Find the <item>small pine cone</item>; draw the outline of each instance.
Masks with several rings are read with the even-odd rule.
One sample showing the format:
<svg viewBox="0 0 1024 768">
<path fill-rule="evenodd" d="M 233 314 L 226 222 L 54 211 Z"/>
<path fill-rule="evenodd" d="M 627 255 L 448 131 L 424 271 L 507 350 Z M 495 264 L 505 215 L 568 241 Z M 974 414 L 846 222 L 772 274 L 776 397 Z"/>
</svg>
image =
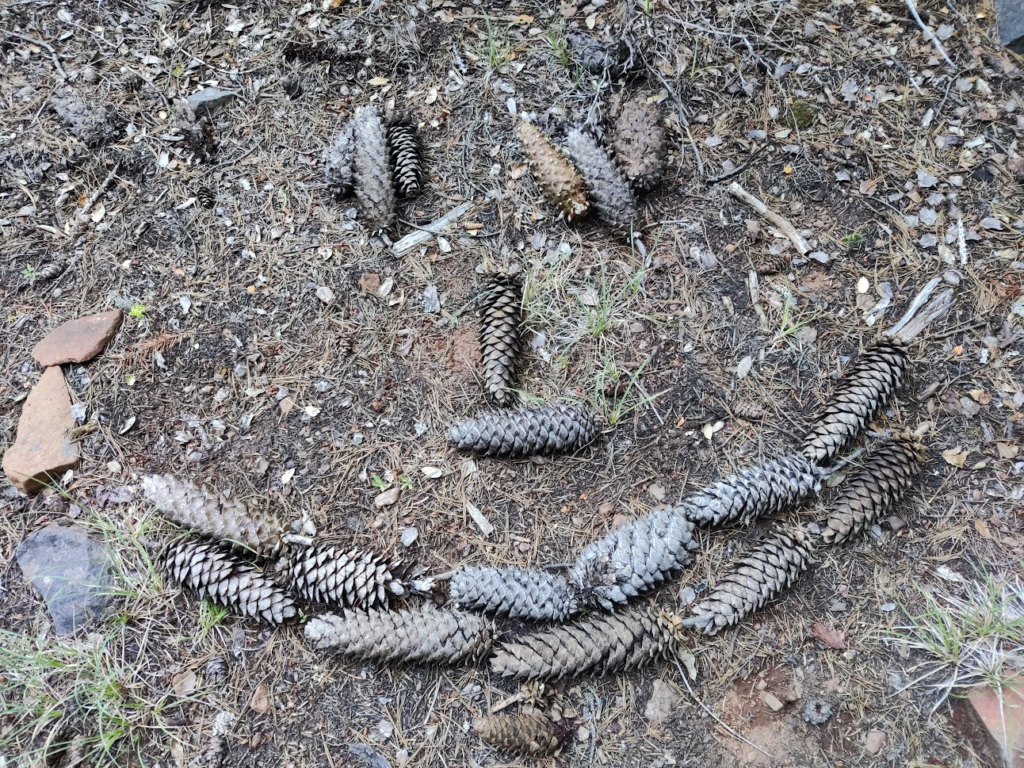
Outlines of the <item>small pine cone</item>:
<svg viewBox="0 0 1024 768">
<path fill-rule="evenodd" d="M 574 453 L 595 440 L 600 432 L 599 418 L 584 406 L 557 404 L 509 411 L 488 413 L 476 419 L 458 423 L 449 430 L 449 440 L 461 450 L 468 450 L 483 456 L 520 457 L 558 453 Z"/>
<path fill-rule="evenodd" d="M 377 110 L 373 107 L 359 107 L 352 121 L 354 144 L 353 162 L 355 181 L 355 194 L 371 231 L 385 230 L 391 227 L 395 214 L 395 191 L 391 168 L 386 129 Z"/>
<path fill-rule="evenodd" d="M 609 532 L 603 537 L 587 546 L 575 561 L 572 572 L 573 578 L 587 603 L 597 605 L 607 610 L 659 585 L 691 562 L 690 552 L 698 547 L 693 537 L 694 526 L 678 507 L 669 507 L 651 513 Z"/>
<path fill-rule="evenodd" d="M 570 221 L 583 217 L 589 210 L 589 201 L 584 183 L 576 169 L 558 150 L 552 142 L 540 130 L 530 123 L 521 120 L 518 129 L 521 146 L 527 158 L 532 174 L 545 197 L 558 209 L 561 216 Z"/>
<path fill-rule="evenodd" d="M 515 397 L 514 389 L 517 378 L 517 370 L 521 349 L 520 325 L 521 321 L 522 288 L 518 280 L 512 276 L 502 273 L 496 273 L 488 277 L 482 299 L 480 314 L 481 323 L 480 340 L 485 388 L 496 404 L 504 406 L 512 403 Z"/>
<path fill-rule="evenodd" d="M 492 623 L 477 615 L 456 611 L 440 610 L 426 603 L 421 608 L 393 612 L 374 610 L 367 613 L 351 612 L 343 616 L 327 614 L 313 618 L 305 625 L 305 638 L 317 649 L 327 649 L 358 658 L 389 662 L 457 664 L 466 660 L 473 664 L 489 652 L 494 632 Z"/>
<path fill-rule="evenodd" d="M 280 624 L 295 618 L 297 613 L 293 598 L 258 571 L 222 545 L 185 538 L 172 543 L 164 552 L 161 559 L 163 567 L 174 582 L 246 617 L 259 618 L 271 624 Z"/>
<path fill-rule="evenodd" d="M 405 594 L 402 578 L 404 570 L 401 564 L 377 553 L 355 549 L 347 550 L 327 545 L 316 545 L 296 554 L 289 570 L 289 585 L 295 592 L 311 602 L 325 603 L 345 607 L 366 608 L 386 606 L 390 595 Z"/>
<path fill-rule="evenodd" d="M 515 567 L 491 568 L 463 567 L 453 575 L 450 586 L 450 598 L 461 607 L 521 619 L 563 621 L 579 609 L 575 592 L 565 578 L 547 572 Z"/>
<path fill-rule="evenodd" d="M 786 251 L 775 255 L 768 255 L 757 264 L 756 271 L 759 275 L 765 275 L 781 273 L 787 271 L 791 263 L 791 256 Z"/>
<path fill-rule="evenodd" d="M 202 186 L 197 189 L 196 196 L 197 200 L 204 209 L 212 209 L 216 202 L 216 194 L 207 186 Z"/>
<path fill-rule="evenodd" d="M 147 475 L 142 478 L 143 491 L 147 499 L 154 504 L 163 516 L 178 524 L 210 537 L 226 541 L 241 549 L 247 549 L 264 556 L 274 556 L 283 546 L 284 524 L 277 515 L 269 511 L 256 511 L 237 499 L 228 499 L 211 490 L 168 475 Z"/>
<path fill-rule="evenodd" d="M 914 477 L 920 470 L 925 458 L 925 447 L 911 434 L 903 433 L 894 436 L 872 452 L 864 466 L 847 480 L 833 504 L 827 522 L 822 528 L 822 538 L 829 544 L 838 544 L 853 536 L 857 535 L 874 523 L 900 499 L 909 487 Z"/>
<path fill-rule="evenodd" d="M 795 506 L 821 490 L 822 471 L 803 456 L 790 456 L 747 469 L 721 479 L 709 487 L 690 496 L 681 503 L 689 520 L 699 525 L 719 526 L 733 523 L 748 524 L 756 518 L 776 514 Z"/>
<path fill-rule="evenodd" d="M 860 434 L 890 400 L 903 381 L 909 362 L 905 346 L 898 339 L 886 338 L 878 341 L 867 348 L 840 382 L 824 410 L 804 440 L 803 455 L 820 465 L 831 460 Z"/>
<path fill-rule="evenodd" d="M 584 180 L 595 211 L 604 222 L 615 229 L 628 233 L 637 213 L 631 189 L 623 174 L 614 164 L 605 151 L 590 134 L 575 127 L 566 133 L 566 146 L 569 156 L 578 169 Z"/>
<path fill-rule="evenodd" d="M 680 617 L 648 608 L 633 608 L 619 613 L 594 615 L 573 624 L 560 625 L 522 636 L 501 646 L 491 658 L 491 668 L 496 674 L 519 679 L 554 679 L 594 671 L 599 674 L 634 669 L 673 650 L 679 638 Z"/>
<path fill-rule="evenodd" d="M 684 626 L 695 628 L 706 635 L 714 635 L 724 627 L 733 625 L 749 614 L 758 610 L 792 584 L 810 565 L 813 552 L 811 542 L 801 529 L 790 531 L 779 530 L 742 557 L 732 563 L 706 599 L 692 609 L 695 615 L 683 621 Z"/>
<path fill-rule="evenodd" d="M 602 75 L 606 72 L 613 77 L 617 77 L 625 73 L 625 66 L 630 57 L 630 53 L 628 48 L 621 39 L 608 42 L 602 42 L 589 35 L 576 33 L 568 35 L 567 42 L 573 58 L 580 66 L 597 75 Z"/>
<path fill-rule="evenodd" d="M 625 103 L 615 123 L 613 143 L 616 161 L 628 180 L 640 191 L 649 191 L 658 183 L 664 170 L 667 151 L 667 142 L 659 111 L 656 105 L 649 103 L 642 95 Z"/>
<path fill-rule="evenodd" d="M 353 128 L 353 123 L 349 120 L 335 135 L 331 144 L 324 149 L 322 157 L 326 184 L 332 193 L 339 197 L 347 195 L 352 191 L 354 184 L 354 162 L 355 148 Z"/>
<path fill-rule="evenodd" d="M 422 188 L 423 170 L 423 163 L 421 147 L 415 127 L 407 121 L 396 121 L 388 126 L 387 135 L 391 166 L 397 193 L 400 197 L 409 198 L 418 194 Z"/>
<path fill-rule="evenodd" d="M 556 752 L 561 745 L 558 729 L 550 717 L 542 712 L 506 716 L 493 715 L 474 718 L 472 729 L 482 740 L 506 753 L 534 756 L 546 755 Z"/>
</svg>

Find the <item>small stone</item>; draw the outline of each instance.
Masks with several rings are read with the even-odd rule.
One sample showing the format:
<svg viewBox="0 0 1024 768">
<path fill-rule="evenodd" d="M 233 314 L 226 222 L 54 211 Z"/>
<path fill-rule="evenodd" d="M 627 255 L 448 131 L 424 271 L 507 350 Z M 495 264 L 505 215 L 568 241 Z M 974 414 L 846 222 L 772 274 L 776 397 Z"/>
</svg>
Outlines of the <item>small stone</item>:
<svg viewBox="0 0 1024 768">
<path fill-rule="evenodd" d="M 425 289 L 423 294 L 424 298 L 424 311 L 427 313 L 436 314 L 440 312 L 441 308 L 441 303 L 436 286 L 432 285 L 428 285 Z"/>
<path fill-rule="evenodd" d="M 57 634 L 67 635 L 101 617 L 110 600 L 110 562 L 105 547 L 88 536 L 86 531 L 77 525 L 63 526 L 52 524 L 31 534 L 15 549 L 15 557 L 25 577 L 42 596 L 53 621 Z"/>
<path fill-rule="evenodd" d="M 401 488 L 392 488 L 377 495 L 374 500 L 375 507 L 381 508 L 392 505 L 397 502 L 401 494 Z"/>
<path fill-rule="evenodd" d="M 783 702 L 776 697 L 773 693 L 765 691 L 761 695 L 762 702 L 770 709 L 774 712 L 780 711 L 784 706 Z"/>
<path fill-rule="evenodd" d="M 656 483 L 651 483 L 648 487 L 648 491 L 653 498 L 658 502 L 663 502 L 666 497 L 666 490 L 663 485 Z"/>
<path fill-rule="evenodd" d="M 653 685 L 651 696 L 645 708 L 644 714 L 646 719 L 653 723 L 663 723 L 671 717 L 673 710 L 681 700 L 680 696 L 671 685 L 662 680 L 656 680 Z"/>
<path fill-rule="evenodd" d="M 695 590 L 690 586 L 685 586 L 680 591 L 678 597 L 680 605 L 684 606 L 690 606 L 695 602 L 697 595 Z"/>
<path fill-rule="evenodd" d="M 1024 55 L 1024 8 L 1015 0 L 996 0 L 995 6 L 997 14 L 1000 42 L 1011 51 L 1020 55 Z"/>
<path fill-rule="evenodd" d="M 237 92 L 208 87 L 201 90 L 187 97 L 186 100 L 189 106 L 198 117 L 204 114 L 211 114 L 222 107 L 229 103 L 238 96 Z"/>
<path fill-rule="evenodd" d="M 907 523 L 901 518 L 897 516 L 889 516 L 887 519 L 888 524 L 893 532 L 897 532 L 907 527 Z"/>
<path fill-rule="evenodd" d="M 887 737 L 884 731 L 877 730 L 872 730 L 867 733 L 865 744 L 865 749 L 870 754 L 878 754 L 884 747 L 887 743 Z"/>
<path fill-rule="evenodd" d="M 887 602 L 880 606 L 880 610 L 887 613 L 895 611 L 897 607 L 895 603 L 891 602 Z"/>
<path fill-rule="evenodd" d="M 416 527 L 410 527 L 405 529 L 401 537 L 401 544 L 407 548 L 412 546 L 418 540 L 418 531 Z"/>
<path fill-rule="evenodd" d="M 120 309 L 79 318 L 64 323 L 53 330 L 31 350 L 33 356 L 41 366 L 52 366 L 68 363 L 80 363 L 88 361 L 100 353 L 119 328 L 123 319 L 123 313 Z"/>
<path fill-rule="evenodd" d="M 334 292 L 327 286 L 319 286 L 316 290 L 316 295 L 323 303 L 328 304 L 334 300 Z"/>
<path fill-rule="evenodd" d="M 971 708 L 987 730 L 987 735 L 996 751 L 1002 756 L 1005 765 L 1024 765 L 1024 675 L 1020 674 L 1002 679 L 999 691 L 989 687 L 979 687 L 970 693 L 968 699 Z"/>
<path fill-rule="evenodd" d="M 12 484 L 23 493 L 35 493 L 47 484 L 56 482 L 64 472 L 77 466 L 80 459 L 79 446 L 70 436 L 75 424 L 71 411 L 71 401 L 60 366 L 48 367 L 25 401 L 18 425 L 16 439 L 3 456 L 3 470 Z"/>
</svg>

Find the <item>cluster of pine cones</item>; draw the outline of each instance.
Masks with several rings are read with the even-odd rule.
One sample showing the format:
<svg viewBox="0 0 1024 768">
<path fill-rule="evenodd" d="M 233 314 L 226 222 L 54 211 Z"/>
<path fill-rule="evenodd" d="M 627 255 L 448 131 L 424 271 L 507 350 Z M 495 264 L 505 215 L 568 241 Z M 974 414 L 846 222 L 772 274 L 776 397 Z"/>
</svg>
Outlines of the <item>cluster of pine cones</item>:
<svg viewBox="0 0 1024 768">
<path fill-rule="evenodd" d="M 354 193 L 370 231 L 389 230 L 394 223 L 397 198 L 412 198 L 420 192 L 423 182 L 423 158 L 421 145 L 414 125 L 406 119 L 384 120 L 376 107 L 362 106 L 334 137 L 332 143 L 324 150 L 322 159 L 328 188 L 339 197 Z"/>
<path fill-rule="evenodd" d="M 660 113 L 655 104 L 641 95 L 626 102 L 619 111 L 611 133 L 610 153 L 587 128 L 571 127 L 566 131 L 561 149 L 533 123 L 521 121 L 518 127 L 519 139 L 533 175 L 544 195 L 564 219 L 571 221 L 584 217 L 592 208 L 601 220 L 615 230 L 630 235 L 637 212 L 636 194 L 647 193 L 658 183 L 664 171 L 667 143 Z"/>
</svg>

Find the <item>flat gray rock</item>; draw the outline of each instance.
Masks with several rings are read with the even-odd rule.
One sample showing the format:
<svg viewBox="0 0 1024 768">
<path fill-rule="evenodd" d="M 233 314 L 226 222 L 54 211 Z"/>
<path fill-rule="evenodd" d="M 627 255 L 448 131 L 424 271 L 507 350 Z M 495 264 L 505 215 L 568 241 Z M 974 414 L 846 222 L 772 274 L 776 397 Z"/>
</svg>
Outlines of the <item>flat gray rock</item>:
<svg viewBox="0 0 1024 768">
<path fill-rule="evenodd" d="M 15 550 L 15 556 L 24 576 L 43 597 L 58 634 L 67 635 L 95 620 L 101 618 L 110 600 L 111 584 L 110 561 L 105 547 L 88 536 L 85 530 L 76 525 L 66 526 L 52 524 L 30 534 Z"/>
<path fill-rule="evenodd" d="M 237 92 L 208 87 L 196 93 L 189 95 L 186 100 L 189 106 L 197 116 L 201 116 L 205 113 L 211 114 L 237 97 Z"/>
<path fill-rule="evenodd" d="M 1013 52 L 1024 55 L 1024 4 L 1019 0 L 996 0 L 996 9 L 1001 43 Z"/>
</svg>

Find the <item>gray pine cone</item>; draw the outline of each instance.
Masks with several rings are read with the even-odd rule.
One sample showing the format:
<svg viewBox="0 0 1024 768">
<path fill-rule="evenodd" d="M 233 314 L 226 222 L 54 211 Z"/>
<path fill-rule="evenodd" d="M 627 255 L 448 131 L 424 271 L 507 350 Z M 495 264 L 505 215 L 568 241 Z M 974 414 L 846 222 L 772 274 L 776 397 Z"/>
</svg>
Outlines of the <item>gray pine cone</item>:
<svg viewBox="0 0 1024 768">
<path fill-rule="evenodd" d="M 423 163 L 421 147 L 415 126 L 409 122 L 402 120 L 391 123 L 387 128 L 387 137 L 390 154 L 391 167 L 397 193 L 400 197 L 407 198 L 413 197 L 421 191 L 423 175 Z"/>
<path fill-rule="evenodd" d="M 791 531 L 779 530 L 739 559 L 732 563 L 706 599 L 691 610 L 695 615 L 684 620 L 684 626 L 697 629 L 705 635 L 714 635 L 726 626 L 732 626 L 748 615 L 758 610 L 792 584 L 810 565 L 813 552 L 812 543 L 802 530 L 795 529 Z"/>
<path fill-rule="evenodd" d="M 495 715 L 476 717 L 472 725 L 473 731 L 489 744 L 506 753 L 536 756 L 551 754 L 558 750 L 564 737 L 564 729 L 561 736 L 555 724 L 548 715 L 538 710 L 530 713 L 506 716 Z"/>
<path fill-rule="evenodd" d="M 355 180 L 355 194 L 371 231 L 386 230 L 390 227 L 394 219 L 396 205 L 394 184 L 392 175 L 386 130 L 377 109 L 373 107 L 358 107 L 352 121 L 355 147 L 353 160 Z"/>
<path fill-rule="evenodd" d="M 901 433 L 884 442 L 870 454 L 864 466 L 847 480 L 833 504 L 827 522 L 822 528 L 822 537 L 828 544 L 838 544 L 860 533 L 881 518 L 906 492 L 925 460 L 925 449 L 919 440 L 907 433 Z"/>
<path fill-rule="evenodd" d="M 297 612 L 292 597 L 258 571 L 222 545 L 184 537 L 172 543 L 161 556 L 162 567 L 174 582 L 246 617 L 257 618 L 271 624 L 280 624 L 296 618 Z"/>
<path fill-rule="evenodd" d="M 642 96 L 638 96 L 624 105 L 615 123 L 613 143 L 616 161 L 628 180 L 640 191 L 650 191 L 660 180 L 666 164 L 667 142 L 660 114 L 656 105 L 650 103 Z"/>
<path fill-rule="evenodd" d="M 604 150 L 590 134 L 578 128 L 573 128 L 566 133 L 566 149 L 570 157 L 584 179 L 592 205 L 601 219 L 614 229 L 628 233 L 636 214 L 636 208 L 631 189 L 626 179 Z"/>
<path fill-rule="evenodd" d="M 351 612 L 343 616 L 327 614 L 312 618 L 305 626 L 305 637 L 316 649 L 330 649 L 349 656 L 386 662 L 457 664 L 464 661 L 474 663 L 489 652 L 493 636 L 493 625 L 483 617 L 458 611 L 440 610 L 426 604 L 416 609 L 399 611 L 373 610 L 367 613 Z"/>
<path fill-rule="evenodd" d="M 560 625 L 522 636 L 499 647 L 491 659 L 491 669 L 499 675 L 521 679 L 555 679 L 593 671 L 600 674 L 637 668 L 674 650 L 680 636 L 680 618 L 674 614 L 644 607 L 629 609 L 620 613 L 594 615 L 573 624 Z"/>
<path fill-rule="evenodd" d="M 342 607 L 368 608 L 387 605 L 390 596 L 406 594 L 403 578 L 405 569 L 400 563 L 374 552 L 355 549 L 347 550 L 327 545 L 316 545 L 296 554 L 289 569 L 290 587 L 298 594 L 310 601 L 335 605 Z"/>
<path fill-rule="evenodd" d="M 451 577 L 450 598 L 461 607 L 520 619 L 563 621 L 579 609 L 575 592 L 565 578 L 547 572 L 515 567 L 486 568 L 462 567 Z"/>
<path fill-rule="evenodd" d="M 480 317 L 481 321 L 480 341 L 485 389 L 497 405 L 506 406 L 515 400 L 515 387 L 521 347 L 520 325 L 522 318 L 522 286 L 515 277 L 502 273 L 496 273 L 488 276 L 481 299 Z"/>
<path fill-rule="evenodd" d="M 867 348 L 840 382 L 824 410 L 804 439 L 803 456 L 822 465 L 833 459 L 858 436 L 888 403 L 903 381 L 909 361 L 905 346 L 899 339 L 885 337 Z"/>
<path fill-rule="evenodd" d="M 331 144 L 324 149 L 322 157 L 326 183 L 331 192 L 340 198 L 352 192 L 354 182 L 353 167 L 355 150 L 353 126 L 350 120 L 335 135 Z"/>
<path fill-rule="evenodd" d="M 794 506 L 820 491 L 822 471 L 803 456 L 790 456 L 757 466 L 749 467 L 738 473 L 721 479 L 707 488 L 688 497 L 681 504 L 689 520 L 700 525 L 720 526 L 736 522 L 746 525 L 756 518 L 776 514 Z"/>
<path fill-rule="evenodd" d="M 627 63 L 630 59 L 630 51 L 621 39 L 608 42 L 602 42 L 589 35 L 578 33 L 574 33 L 567 36 L 568 47 L 574 60 L 583 68 L 596 75 L 602 75 L 606 72 L 613 77 L 618 77 L 625 73 Z"/>
<path fill-rule="evenodd" d="M 600 433 L 600 419 L 584 406 L 557 404 L 509 411 L 487 413 L 476 419 L 458 423 L 449 430 L 449 440 L 460 449 L 468 450 L 483 456 L 516 457 L 556 453 L 573 453 L 594 441 Z"/>
<path fill-rule="evenodd" d="M 659 585 L 691 562 L 690 552 L 698 547 L 693 537 L 694 526 L 679 507 L 669 507 L 651 513 L 609 532 L 603 537 L 587 546 L 575 561 L 571 575 L 586 602 L 610 610 L 636 596 Z"/>
<path fill-rule="evenodd" d="M 255 511 L 237 499 L 228 499 L 210 489 L 199 487 L 190 482 L 167 475 L 147 475 L 142 478 L 142 487 L 145 496 L 163 516 L 176 523 L 206 536 L 226 541 L 241 549 L 247 549 L 264 556 L 274 556 L 283 546 L 284 523 L 271 511 Z"/>
</svg>

